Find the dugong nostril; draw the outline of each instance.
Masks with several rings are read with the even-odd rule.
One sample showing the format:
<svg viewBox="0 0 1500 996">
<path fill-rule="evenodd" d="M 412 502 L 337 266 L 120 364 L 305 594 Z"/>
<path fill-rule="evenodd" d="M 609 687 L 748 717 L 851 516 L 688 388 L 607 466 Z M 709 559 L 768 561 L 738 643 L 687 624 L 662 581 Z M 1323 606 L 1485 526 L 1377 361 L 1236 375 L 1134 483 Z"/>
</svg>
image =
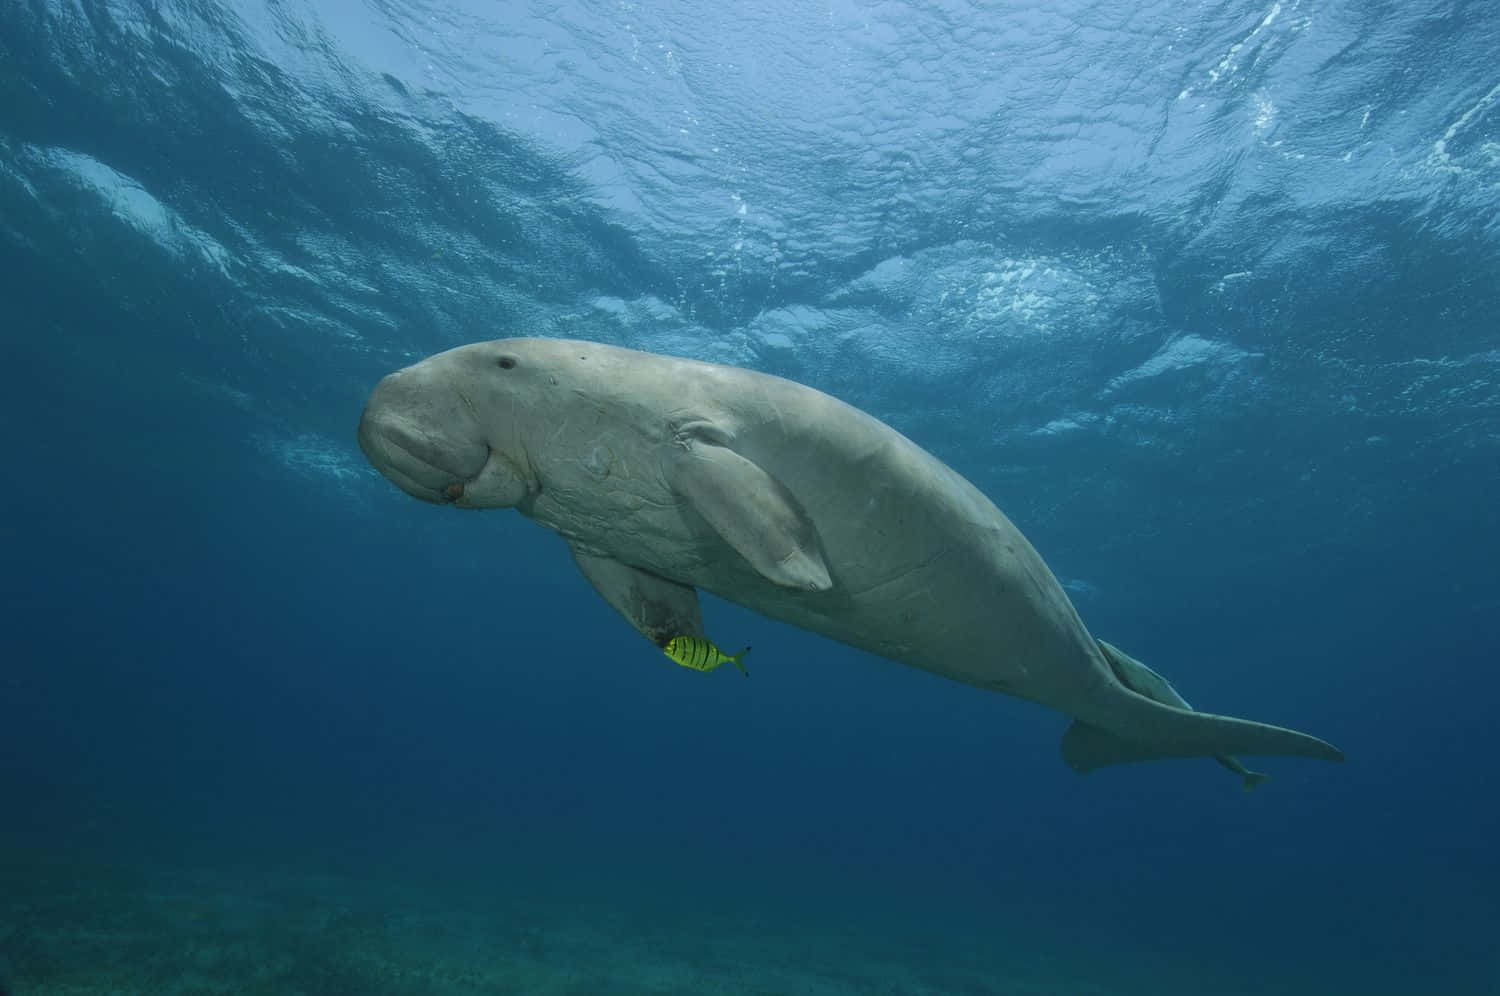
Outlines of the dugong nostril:
<svg viewBox="0 0 1500 996">
<path fill-rule="evenodd" d="M 444 501 L 449 503 L 458 501 L 463 495 L 465 486 L 462 482 L 453 482 L 444 487 L 441 493 Z"/>
</svg>

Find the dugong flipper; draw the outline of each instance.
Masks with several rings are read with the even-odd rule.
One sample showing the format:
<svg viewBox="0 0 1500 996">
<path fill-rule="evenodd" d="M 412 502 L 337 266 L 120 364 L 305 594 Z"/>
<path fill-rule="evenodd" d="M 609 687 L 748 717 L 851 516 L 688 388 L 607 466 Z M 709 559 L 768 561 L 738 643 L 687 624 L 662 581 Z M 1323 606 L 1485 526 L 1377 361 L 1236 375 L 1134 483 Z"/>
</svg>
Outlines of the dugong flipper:
<svg viewBox="0 0 1500 996">
<path fill-rule="evenodd" d="M 575 562 L 587 579 L 605 600 L 643 635 L 661 648 L 676 636 L 704 637 L 696 589 L 606 557 L 585 552 L 569 543 Z"/>
<path fill-rule="evenodd" d="M 1279 754 L 1341 761 L 1339 749 L 1315 737 L 1275 726 L 1193 711 L 1156 673 L 1092 638 L 1056 578 L 1015 526 L 968 481 L 892 428 L 812 388 L 756 372 L 577 341 L 514 339 L 459 347 L 385 377 L 373 392 L 357 429 L 361 449 L 381 473 L 414 498 L 465 508 L 512 508 L 565 538 L 584 574 L 610 605 L 658 647 L 674 636 L 703 636 L 696 591 L 702 589 L 789 624 L 967 684 L 1028 699 L 1063 712 L 1076 720 L 1063 742 L 1064 758 L 1080 772 L 1123 761 L 1175 757 L 1216 757 L 1229 766 L 1234 754 Z"/>
<path fill-rule="evenodd" d="M 763 577 L 779 586 L 810 591 L 826 591 L 831 585 L 828 570 L 817 548 L 814 527 L 784 484 L 754 462 L 714 440 L 701 438 L 705 427 L 695 426 L 678 432 L 677 447 L 681 451 L 671 463 L 670 485 L 713 529 Z"/>
</svg>

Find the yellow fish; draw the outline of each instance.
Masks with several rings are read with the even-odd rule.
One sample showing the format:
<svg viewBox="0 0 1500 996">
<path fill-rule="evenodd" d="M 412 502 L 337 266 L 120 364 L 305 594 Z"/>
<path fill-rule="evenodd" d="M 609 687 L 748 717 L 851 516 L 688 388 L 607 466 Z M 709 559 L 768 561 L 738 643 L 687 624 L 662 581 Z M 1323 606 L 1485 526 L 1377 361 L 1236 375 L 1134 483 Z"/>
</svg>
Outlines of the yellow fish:
<svg viewBox="0 0 1500 996">
<path fill-rule="evenodd" d="M 751 650 L 749 646 L 737 654 L 731 656 L 723 654 L 718 647 L 707 639 L 684 635 L 671 638 L 663 648 L 664 654 L 681 666 L 704 672 L 710 671 L 727 662 L 732 663 L 744 674 L 749 675 L 740 660 Z"/>
</svg>

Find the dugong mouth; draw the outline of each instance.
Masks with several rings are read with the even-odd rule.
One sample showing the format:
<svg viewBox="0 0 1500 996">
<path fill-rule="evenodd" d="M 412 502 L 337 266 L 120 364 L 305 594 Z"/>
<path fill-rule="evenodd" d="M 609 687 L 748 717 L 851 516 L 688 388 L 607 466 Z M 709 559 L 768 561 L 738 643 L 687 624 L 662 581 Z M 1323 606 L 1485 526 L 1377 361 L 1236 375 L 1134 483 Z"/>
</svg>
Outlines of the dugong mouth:
<svg viewBox="0 0 1500 996">
<path fill-rule="evenodd" d="M 359 445 L 369 461 L 380 473 L 412 497 L 435 504 L 453 504 L 463 497 L 466 486 L 474 481 L 483 470 L 490 457 L 489 447 L 481 441 L 463 442 L 430 433 L 400 417 L 388 415 L 372 415 L 367 411 L 361 420 L 357 435 Z"/>
</svg>

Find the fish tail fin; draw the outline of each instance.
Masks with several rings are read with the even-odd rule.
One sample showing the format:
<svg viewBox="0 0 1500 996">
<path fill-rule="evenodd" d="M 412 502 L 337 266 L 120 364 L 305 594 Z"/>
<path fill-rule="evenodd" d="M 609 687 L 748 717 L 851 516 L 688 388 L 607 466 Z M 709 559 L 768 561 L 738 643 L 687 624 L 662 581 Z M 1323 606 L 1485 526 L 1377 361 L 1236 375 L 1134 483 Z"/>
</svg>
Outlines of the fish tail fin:
<svg viewBox="0 0 1500 996">
<path fill-rule="evenodd" d="M 744 676 L 748 677 L 748 672 L 742 662 L 742 658 L 750 652 L 751 646 L 746 646 L 742 651 L 728 658 L 741 672 Z"/>
</svg>

